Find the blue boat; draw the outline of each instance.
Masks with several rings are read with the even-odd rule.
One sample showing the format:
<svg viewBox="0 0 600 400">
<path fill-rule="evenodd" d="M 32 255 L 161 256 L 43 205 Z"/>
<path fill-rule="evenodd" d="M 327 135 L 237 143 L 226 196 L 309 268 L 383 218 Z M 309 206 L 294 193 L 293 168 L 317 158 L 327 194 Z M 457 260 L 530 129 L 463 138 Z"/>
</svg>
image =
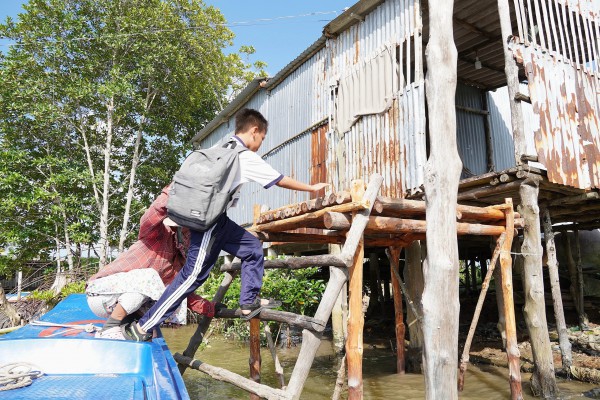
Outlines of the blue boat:
<svg viewBox="0 0 600 400">
<path fill-rule="evenodd" d="M 170 399 L 189 399 L 182 377 L 161 333 L 150 342 L 141 343 L 121 340 L 96 339 L 93 332 L 58 325 L 72 325 L 79 327 L 91 324 L 99 327 L 106 321 L 92 313 L 83 294 L 75 294 L 69 296 L 41 318 L 41 323 L 30 324 L 8 334 L 0 336 L 0 367 L 13 363 L 29 363 L 44 374 L 33 380 L 29 386 L 0 392 L 0 399 L 96 399 Z"/>
</svg>

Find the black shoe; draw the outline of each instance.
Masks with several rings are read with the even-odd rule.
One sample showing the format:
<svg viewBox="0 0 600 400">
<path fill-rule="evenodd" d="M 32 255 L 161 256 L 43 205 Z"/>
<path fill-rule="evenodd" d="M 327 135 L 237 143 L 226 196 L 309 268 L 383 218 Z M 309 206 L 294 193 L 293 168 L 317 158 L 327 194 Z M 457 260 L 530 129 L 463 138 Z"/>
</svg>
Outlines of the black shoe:
<svg viewBox="0 0 600 400">
<path fill-rule="evenodd" d="M 148 332 L 149 333 L 142 333 L 137 327 L 137 323 L 138 322 L 134 321 L 130 323 L 122 326 L 123 337 L 124 336 L 126 340 L 136 341 L 140 342 L 151 341 L 152 337 L 152 333 Z"/>
<path fill-rule="evenodd" d="M 241 318 L 248 321 L 260 313 L 264 309 L 271 309 L 279 307 L 283 304 L 280 300 L 268 299 L 268 304 L 261 304 L 261 298 L 257 297 L 251 304 L 246 304 L 240 305 L 240 310 L 250 310 L 251 312 L 245 316 L 242 312 Z"/>
</svg>

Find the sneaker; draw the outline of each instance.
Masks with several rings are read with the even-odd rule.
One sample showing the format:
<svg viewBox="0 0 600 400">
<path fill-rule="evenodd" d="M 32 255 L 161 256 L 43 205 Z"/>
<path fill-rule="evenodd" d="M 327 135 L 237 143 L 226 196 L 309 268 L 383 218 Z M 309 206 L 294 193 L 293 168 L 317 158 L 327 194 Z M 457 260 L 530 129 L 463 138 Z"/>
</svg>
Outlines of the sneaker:
<svg viewBox="0 0 600 400">
<path fill-rule="evenodd" d="M 140 342 L 149 341 L 152 339 L 152 333 L 148 332 L 149 333 L 143 333 L 138 329 L 136 320 L 132 322 L 121 327 L 122 333 L 126 341 L 127 340 L 136 341 Z"/>
<path fill-rule="evenodd" d="M 120 326 L 116 326 L 111 328 L 97 332 L 95 335 L 96 338 L 107 339 L 122 340 L 126 340 L 123 334 L 122 330 Z"/>
</svg>

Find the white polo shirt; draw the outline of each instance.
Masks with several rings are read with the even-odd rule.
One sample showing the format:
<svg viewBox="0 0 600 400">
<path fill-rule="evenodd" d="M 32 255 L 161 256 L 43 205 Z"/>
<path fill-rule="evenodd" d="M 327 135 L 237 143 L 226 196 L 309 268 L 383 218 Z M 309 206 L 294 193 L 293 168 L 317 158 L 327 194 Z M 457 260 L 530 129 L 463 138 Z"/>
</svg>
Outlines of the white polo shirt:
<svg viewBox="0 0 600 400">
<path fill-rule="evenodd" d="M 267 189 L 276 184 L 283 179 L 284 175 L 277 171 L 255 152 L 249 150 L 239 153 L 240 168 L 234 181 L 233 187 L 239 186 L 237 192 L 232 196 L 233 198 L 230 207 L 235 207 L 239 196 L 239 188 L 244 184 L 250 182 L 255 182 Z M 236 136 L 231 137 L 239 142 L 237 144 L 246 147 L 242 140 Z"/>
</svg>

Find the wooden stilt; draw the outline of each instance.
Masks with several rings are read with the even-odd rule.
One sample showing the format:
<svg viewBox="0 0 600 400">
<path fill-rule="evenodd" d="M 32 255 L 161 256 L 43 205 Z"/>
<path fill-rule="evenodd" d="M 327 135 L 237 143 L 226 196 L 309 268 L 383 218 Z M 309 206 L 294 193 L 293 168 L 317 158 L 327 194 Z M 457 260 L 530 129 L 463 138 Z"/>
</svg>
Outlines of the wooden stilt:
<svg viewBox="0 0 600 400">
<path fill-rule="evenodd" d="M 334 345 L 336 349 L 336 352 L 340 353 L 344 351 L 345 345 L 347 325 L 347 289 L 343 287 L 336 300 L 331 315 L 331 321 Z M 333 255 L 340 254 L 342 248 L 338 245 L 329 245 L 329 252 Z M 330 275 L 333 274 L 332 270 L 337 267 L 329 267 Z"/>
<path fill-rule="evenodd" d="M 349 306 L 348 329 L 348 337 L 346 343 L 346 352 L 348 363 L 348 386 L 349 400 L 361 400 L 363 396 L 362 363 L 363 345 L 363 332 L 364 320 L 362 300 L 363 296 L 362 285 L 363 287 L 363 280 L 364 242 L 361 234 L 354 254 L 353 261 L 349 269 Z M 365 189 L 363 181 L 353 181 L 351 194 L 353 199 L 362 197 L 361 191 Z"/>
<path fill-rule="evenodd" d="M 253 317 L 250 321 L 250 356 L 249 360 L 250 374 L 251 379 L 255 382 L 260 383 L 260 371 L 261 367 L 260 346 L 260 320 Z M 249 398 L 252 400 L 260 400 L 260 397 L 258 395 L 251 393 Z"/>
<path fill-rule="evenodd" d="M 568 374 L 572 365 L 572 358 L 571 345 L 569 341 L 566 326 L 560 286 L 555 242 L 550 213 L 548 208 L 543 208 L 542 213 L 546 250 L 548 262 L 547 262 L 556 324 L 561 352 L 562 364 L 563 368 Z"/>
<path fill-rule="evenodd" d="M 405 327 L 403 317 L 402 292 L 399 281 L 396 277 L 395 271 L 399 271 L 399 261 L 401 248 L 397 247 L 389 247 L 389 253 L 390 267 L 392 271 L 391 276 L 394 303 L 395 321 L 395 325 L 397 356 L 396 364 L 397 366 L 397 374 L 401 375 L 405 373 L 405 348 L 404 344 L 405 338 Z"/>
<path fill-rule="evenodd" d="M 283 367 L 282 367 L 277 355 L 275 346 L 270 329 L 269 324 L 265 322 L 264 327 L 265 335 L 267 339 L 267 343 L 274 363 L 276 373 L 278 377 L 281 389 L 285 389 L 285 379 L 283 371 Z"/>
<path fill-rule="evenodd" d="M 490 267 L 482 283 L 482 287 L 471 324 L 468 333 L 461 358 L 459 370 L 458 385 L 458 390 L 463 392 L 464 384 L 464 376 L 468 365 L 470 348 L 477 324 L 487 292 L 492 275 L 502 247 L 505 241 L 506 235 L 504 232 L 498 239 L 491 261 Z"/>
<path fill-rule="evenodd" d="M 572 244 L 572 236 L 571 232 L 565 232 L 567 243 L 566 247 L 567 251 L 567 266 L 568 266 L 571 283 L 570 287 L 570 291 L 578 316 L 579 325 L 581 330 L 585 330 L 589 329 L 589 321 L 584 308 L 583 283 L 581 277 L 581 259 L 578 230 L 574 234 L 574 240 L 576 243 L 577 263 L 573 257 Z"/>
<path fill-rule="evenodd" d="M 511 394 L 511 399 L 516 400 L 523 400 L 522 391 L 520 369 L 520 353 L 518 347 L 516 332 L 516 321 L 515 316 L 512 283 L 512 258 L 510 254 L 514 235 L 514 215 L 512 199 L 506 199 L 505 202 L 509 207 L 504 210 L 506 223 L 506 237 L 502 247 L 500 258 L 500 264 L 502 275 L 502 287 L 506 324 L 506 350 L 508 359 L 509 375 Z"/>
<path fill-rule="evenodd" d="M 422 267 L 422 247 L 420 241 L 414 241 L 405 248 L 405 261 L 404 276 L 408 287 L 403 291 L 407 305 L 407 322 L 409 334 L 409 343 L 406 356 L 406 368 L 408 372 L 417 373 L 422 373 L 423 369 L 422 362 L 423 335 L 422 324 L 421 298 L 424 285 Z"/>
</svg>

